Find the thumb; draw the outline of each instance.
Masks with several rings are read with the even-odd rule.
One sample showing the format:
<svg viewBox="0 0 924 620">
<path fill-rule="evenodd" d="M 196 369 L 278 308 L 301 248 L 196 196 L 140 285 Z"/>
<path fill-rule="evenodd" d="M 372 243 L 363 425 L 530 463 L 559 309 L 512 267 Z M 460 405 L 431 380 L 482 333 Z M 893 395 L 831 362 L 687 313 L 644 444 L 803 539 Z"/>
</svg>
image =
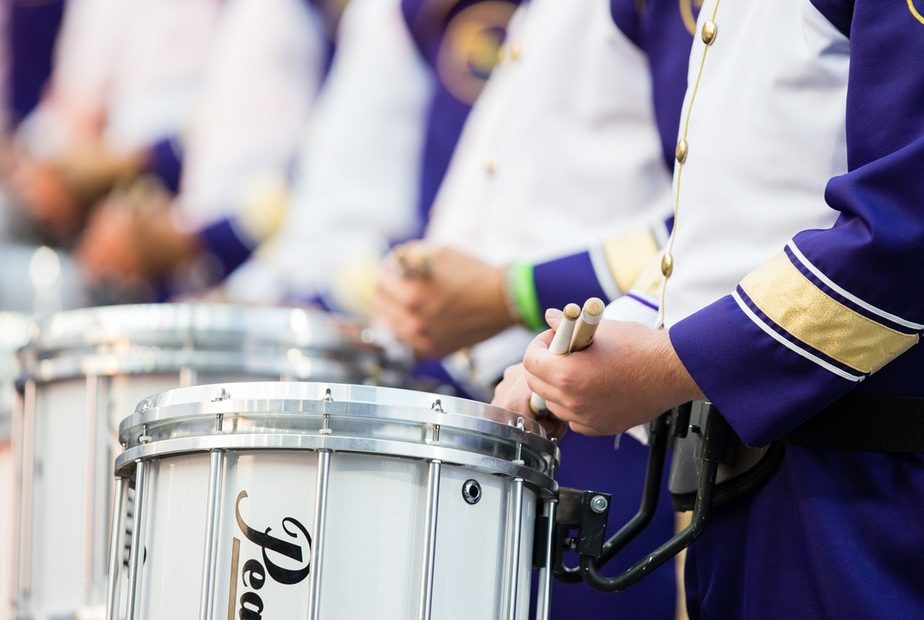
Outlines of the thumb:
<svg viewBox="0 0 924 620">
<path fill-rule="evenodd" d="M 547 323 L 552 330 L 557 330 L 558 326 L 560 323 L 563 315 L 562 311 L 554 308 L 548 308 L 545 313 L 545 319 Z"/>
</svg>

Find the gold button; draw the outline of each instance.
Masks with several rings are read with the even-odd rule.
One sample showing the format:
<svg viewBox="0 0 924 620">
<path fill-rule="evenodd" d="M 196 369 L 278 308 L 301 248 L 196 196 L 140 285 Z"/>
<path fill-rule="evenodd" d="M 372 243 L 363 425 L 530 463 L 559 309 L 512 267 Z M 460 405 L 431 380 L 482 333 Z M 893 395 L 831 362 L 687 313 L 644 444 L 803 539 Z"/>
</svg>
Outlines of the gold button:
<svg viewBox="0 0 924 620">
<path fill-rule="evenodd" d="M 668 278 L 672 275 L 673 265 L 673 260 L 671 252 L 667 252 L 662 255 L 661 264 L 661 271 L 664 277 Z"/>
<path fill-rule="evenodd" d="M 520 59 L 522 55 L 523 51 L 522 46 L 518 44 L 512 44 L 509 51 L 511 60 L 516 61 Z"/>
<path fill-rule="evenodd" d="M 703 25 L 701 34 L 703 42 L 708 46 L 713 43 L 717 35 L 717 26 L 715 22 L 711 20 L 707 20 Z"/>
<path fill-rule="evenodd" d="M 683 164 L 685 163 L 688 153 L 688 143 L 684 138 L 678 141 L 676 146 L 675 153 L 676 159 L 678 163 Z"/>
<path fill-rule="evenodd" d="M 497 163 L 495 157 L 489 157 L 486 161 L 485 165 L 485 169 L 487 174 L 491 175 L 495 173 L 497 167 Z"/>
</svg>

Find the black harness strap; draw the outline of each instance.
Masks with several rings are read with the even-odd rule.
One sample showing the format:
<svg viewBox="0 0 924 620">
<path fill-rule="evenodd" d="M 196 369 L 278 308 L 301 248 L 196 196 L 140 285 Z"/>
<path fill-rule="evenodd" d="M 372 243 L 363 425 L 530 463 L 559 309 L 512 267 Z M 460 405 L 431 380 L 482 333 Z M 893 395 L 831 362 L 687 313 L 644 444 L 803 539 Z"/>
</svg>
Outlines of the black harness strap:
<svg viewBox="0 0 924 620">
<path fill-rule="evenodd" d="M 894 453 L 924 453 L 924 398 L 855 393 L 843 398 L 821 412 L 786 436 L 783 441 L 806 446 L 851 451 Z"/>
</svg>

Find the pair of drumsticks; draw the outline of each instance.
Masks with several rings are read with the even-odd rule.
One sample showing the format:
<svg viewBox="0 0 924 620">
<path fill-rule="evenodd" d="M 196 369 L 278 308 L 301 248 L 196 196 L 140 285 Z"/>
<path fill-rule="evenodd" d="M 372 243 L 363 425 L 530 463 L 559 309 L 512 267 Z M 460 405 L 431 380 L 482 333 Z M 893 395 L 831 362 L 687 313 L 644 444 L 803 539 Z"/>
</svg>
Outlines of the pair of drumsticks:
<svg viewBox="0 0 924 620">
<path fill-rule="evenodd" d="M 588 348 L 592 342 L 596 331 L 604 312 L 605 304 L 598 298 L 594 297 L 587 300 L 582 309 L 576 303 L 571 303 L 565 306 L 561 320 L 549 347 L 549 352 L 556 355 L 565 355 Z M 551 415 L 543 398 L 534 392 L 530 399 L 530 408 L 537 417 L 545 417 Z"/>
</svg>

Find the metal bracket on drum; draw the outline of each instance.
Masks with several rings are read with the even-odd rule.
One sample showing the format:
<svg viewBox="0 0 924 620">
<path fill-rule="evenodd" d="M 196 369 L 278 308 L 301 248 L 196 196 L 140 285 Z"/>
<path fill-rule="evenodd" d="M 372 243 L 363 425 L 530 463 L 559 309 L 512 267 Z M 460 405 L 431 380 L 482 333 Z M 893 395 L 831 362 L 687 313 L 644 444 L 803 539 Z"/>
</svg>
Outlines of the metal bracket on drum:
<svg viewBox="0 0 924 620">
<path fill-rule="evenodd" d="M 635 515 L 610 538 L 605 538 L 610 496 L 604 493 L 561 488 L 557 516 L 552 534 L 554 575 L 560 580 L 572 583 L 583 581 L 595 589 L 609 593 L 625 590 L 674 557 L 696 539 L 703 530 L 711 507 L 719 465 L 728 462 L 736 437 L 728 424 L 711 404 L 707 404 L 707 413 L 702 418 L 703 424 L 694 429 L 689 428 L 691 405 L 689 403 L 658 417 L 651 425 L 650 449 L 640 506 Z M 690 432 L 701 433 L 702 448 L 697 455 L 697 489 L 691 524 L 623 572 L 613 577 L 604 576 L 599 570 L 647 527 L 655 514 L 668 445 L 672 435 L 681 437 Z M 579 558 L 579 566 L 565 566 L 564 555 L 568 551 L 575 551 Z"/>
</svg>

